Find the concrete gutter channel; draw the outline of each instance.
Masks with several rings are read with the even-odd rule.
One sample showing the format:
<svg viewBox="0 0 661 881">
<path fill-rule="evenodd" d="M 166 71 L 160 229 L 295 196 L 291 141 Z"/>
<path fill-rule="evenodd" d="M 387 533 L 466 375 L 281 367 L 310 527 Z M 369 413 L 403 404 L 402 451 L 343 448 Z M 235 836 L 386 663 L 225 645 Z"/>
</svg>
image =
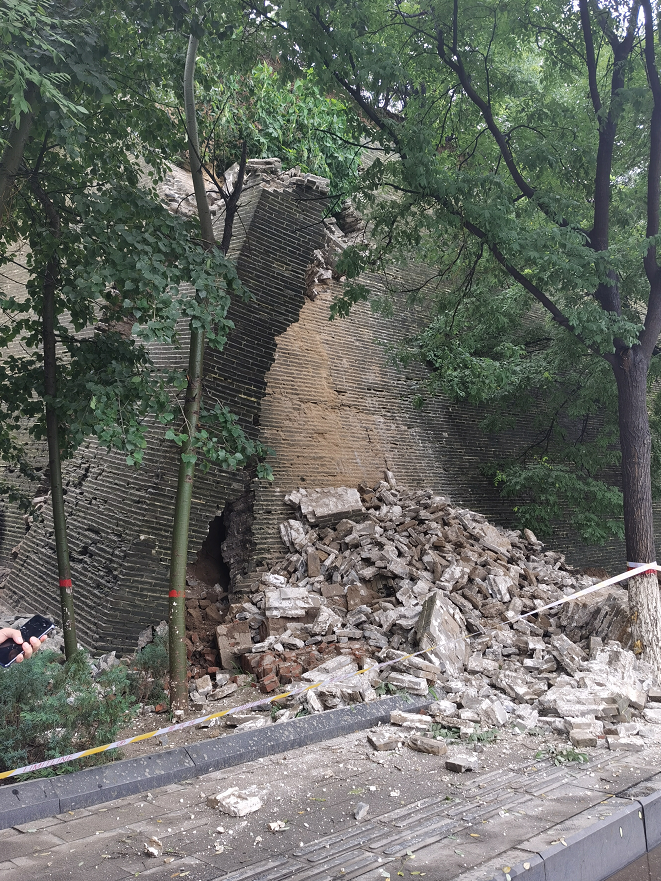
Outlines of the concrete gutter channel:
<svg viewBox="0 0 661 881">
<path fill-rule="evenodd" d="M 429 705 L 429 699 L 404 700 L 394 697 L 367 704 L 360 704 L 298 719 L 285 723 L 126 760 L 57 777 L 0 786 L 0 830 L 148 791 L 258 759 L 363 730 L 388 721 L 392 710 L 417 711 Z M 648 796 L 632 799 L 631 804 L 538 852 L 526 852 L 525 842 L 513 847 L 523 860 L 507 870 L 479 876 L 487 881 L 603 881 L 661 845 L 661 790 Z M 658 774 L 657 769 L 651 769 L 650 778 Z"/>
</svg>

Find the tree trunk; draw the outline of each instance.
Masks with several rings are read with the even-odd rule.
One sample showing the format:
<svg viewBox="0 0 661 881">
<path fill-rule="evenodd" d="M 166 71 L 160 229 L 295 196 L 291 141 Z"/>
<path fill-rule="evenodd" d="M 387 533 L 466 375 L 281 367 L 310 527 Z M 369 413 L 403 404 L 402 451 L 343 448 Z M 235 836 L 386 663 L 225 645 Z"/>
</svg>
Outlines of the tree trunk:
<svg viewBox="0 0 661 881">
<path fill-rule="evenodd" d="M 204 332 L 192 329 L 190 347 L 188 380 L 184 413 L 186 430 L 189 439 L 183 446 L 179 468 L 171 551 L 169 590 L 169 651 L 170 701 L 172 710 L 184 710 L 187 706 L 187 657 L 185 641 L 185 594 L 189 525 L 195 466 L 195 459 L 190 460 L 192 441 L 197 430 L 202 396 L 203 359 L 204 351 Z"/>
<path fill-rule="evenodd" d="M 651 486 L 651 440 L 647 404 L 647 375 L 649 363 L 637 345 L 612 361 L 617 385 L 620 439 L 622 459 L 622 481 L 626 548 L 628 563 L 637 565 L 656 561 Z M 634 652 L 652 664 L 655 670 L 661 675 L 661 604 L 656 572 L 652 571 L 629 580 L 629 602 Z"/>
<path fill-rule="evenodd" d="M 71 574 L 63 493 L 61 462 L 57 414 L 54 405 L 57 395 L 55 316 L 55 295 L 58 283 L 59 267 L 57 251 L 55 249 L 46 266 L 43 282 L 42 326 L 45 410 L 49 459 L 49 473 L 58 569 L 63 634 L 64 638 L 65 655 L 68 660 L 77 650 L 77 643 Z M 34 175 L 30 182 L 33 192 L 43 208 L 55 242 L 60 239 L 61 229 L 60 217 L 55 206 Z"/>
<path fill-rule="evenodd" d="M 2 226 L 9 201 L 12 187 L 23 157 L 24 151 L 34 120 L 34 111 L 21 114 L 19 126 L 12 126 L 0 165 L 0 227 Z M 30 82 L 25 94 L 26 101 L 31 107 L 37 94 L 37 87 Z"/>
<path fill-rule="evenodd" d="M 49 473 L 58 569 L 63 634 L 64 638 L 65 655 L 68 660 L 77 649 L 77 644 L 69 554 L 64 506 L 61 463 L 57 414 L 53 404 L 57 394 L 56 366 L 55 309 L 54 303 L 58 269 L 56 257 L 52 257 L 47 264 L 43 287 L 42 327 L 44 358 L 44 388 L 46 399 L 45 405 L 49 459 Z"/>
<path fill-rule="evenodd" d="M 185 640 L 185 594 L 189 523 L 195 467 L 192 445 L 197 429 L 202 399 L 203 362 L 205 343 L 205 332 L 191 326 L 188 378 L 184 414 L 186 431 L 189 440 L 183 446 L 179 469 L 171 552 L 169 588 L 169 654 L 170 702 L 172 711 L 183 711 L 187 706 L 187 658 Z M 184 75 L 184 98 L 190 165 L 202 235 L 203 246 L 207 251 L 216 245 L 210 211 L 206 197 L 198 135 L 194 93 L 194 76 L 198 39 L 190 36 Z"/>
</svg>

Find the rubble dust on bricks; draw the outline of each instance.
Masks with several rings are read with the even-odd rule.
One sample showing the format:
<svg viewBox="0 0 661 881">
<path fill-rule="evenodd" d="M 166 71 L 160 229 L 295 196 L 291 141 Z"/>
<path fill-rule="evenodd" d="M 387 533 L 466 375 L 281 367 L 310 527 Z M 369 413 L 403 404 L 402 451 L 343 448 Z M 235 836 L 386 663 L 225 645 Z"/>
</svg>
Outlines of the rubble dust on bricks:
<svg viewBox="0 0 661 881">
<path fill-rule="evenodd" d="M 385 693 L 405 692 L 434 698 L 428 719 L 406 729 L 406 725 L 373 741 L 375 750 L 393 748 L 405 738 L 417 750 L 435 751 L 425 736 L 434 723 L 458 729 L 464 741 L 481 729 L 540 730 L 567 735 L 576 749 L 600 745 L 635 750 L 649 740 L 661 742 L 661 692 L 650 668 L 631 653 L 625 589 L 611 588 L 520 621 L 519 616 L 596 583 L 597 579 L 571 569 L 561 555 L 544 549 L 533 533 L 496 528 L 478 513 L 452 506 L 446 498 L 428 491 L 408 491 L 397 486 L 391 472 L 376 487 L 301 489 L 285 497 L 293 516 L 280 526 L 286 552 L 261 578 L 254 593 L 230 606 L 224 622 L 215 629 L 222 670 L 191 681 L 190 698 L 195 707 L 212 713 L 210 702 L 225 697 L 233 690 L 232 669 L 253 675 L 266 695 L 321 680 L 319 688 L 280 700 L 270 713 L 247 713 L 223 723 L 250 729 L 288 720 L 303 711 L 312 713 L 378 699 Z M 408 659 L 403 656 L 427 648 L 426 654 Z"/>
</svg>

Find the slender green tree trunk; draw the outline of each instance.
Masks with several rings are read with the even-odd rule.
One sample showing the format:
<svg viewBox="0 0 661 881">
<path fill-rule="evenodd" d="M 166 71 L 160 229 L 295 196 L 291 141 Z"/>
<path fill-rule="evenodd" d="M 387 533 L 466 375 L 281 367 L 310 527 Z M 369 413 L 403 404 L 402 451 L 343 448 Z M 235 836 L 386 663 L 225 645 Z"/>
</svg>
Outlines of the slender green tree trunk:
<svg viewBox="0 0 661 881">
<path fill-rule="evenodd" d="M 205 334 L 197 330 L 191 331 L 188 380 L 184 413 L 189 440 L 183 446 L 179 469 L 172 539 L 169 590 L 169 660 L 171 709 L 182 710 L 187 706 L 187 657 L 185 641 L 185 594 L 189 525 L 195 467 L 195 460 L 190 458 L 191 451 L 191 441 L 197 430 L 202 397 L 203 362 Z"/>
<path fill-rule="evenodd" d="M 172 541 L 169 588 L 169 645 L 170 701 L 172 711 L 183 711 L 187 705 L 187 658 L 185 640 L 185 594 L 189 523 L 195 467 L 192 445 L 197 429 L 202 399 L 203 362 L 205 343 L 205 332 L 191 326 L 191 333 L 188 376 L 184 414 L 188 440 L 183 446 L 179 469 Z M 198 39 L 190 36 L 184 75 L 184 97 L 190 164 L 204 248 L 208 251 L 216 245 L 210 211 L 207 200 L 199 146 L 194 93 L 194 76 Z"/>
<path fill-rule="evenodd" d="M 57 397 L 56 363 L 56 343 L 54 327 L 54 304 L 57 273 L 57 261 L 54 256 L 48 263 L 43 288 L 43 302 L 42 321 L 43 331 L 45 403 L 49 460 L 49 472 L 55 539 L 57 556 L 62 622 L 64 638 L 65 655 L 68 660 L 77 649 L 73 594 L 64 504 L 61 462 L 57 414 L 52 402 Z"/>
<path fill-rule="evenodd" d="M 55 316 L 55 295 L 58 283 L 59 266 L 56 248 L 61 229 L 60 217 L 53 203 L 33 175 L 31 182 L 32 190 L 42 206 L 50 227 L 54 242 L 53 252 L 46 266 L 43 282 L 42 329 L 45 403 L 49 460 L 49 473 L 58 569 L 63 634 L 66 659 L 70 658 L 77 649 L 77 643 L 71 574 L 64 504 L 57 414 L 54 405 L 57 395 Z"/>
</svg>

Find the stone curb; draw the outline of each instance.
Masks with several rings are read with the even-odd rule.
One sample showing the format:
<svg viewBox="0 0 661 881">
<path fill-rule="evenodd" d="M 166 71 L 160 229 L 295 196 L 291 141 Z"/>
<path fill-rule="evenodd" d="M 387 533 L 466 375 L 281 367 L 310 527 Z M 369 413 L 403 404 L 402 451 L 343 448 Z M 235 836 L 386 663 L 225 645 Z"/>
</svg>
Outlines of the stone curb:
<svg viewBox="0 0 661 881">
<path fill-rule="evenodd" d="M 127 759 L 57 777 L 0 786 L 0 830 L 72 810 L 87 807 L 190 779 L 214 771 L 232 767 L 257 758 L 261 758 L 372 727 L 380 722 L 388 722 L 392 710 L 416 711 L 431 704 L 430 698 L 410 698 L 390 697 L 371 703 L 354 705 L 292 720 L 286 723 L 253 730 L 131 759 Z"/>
<path fill-rule="evenodd" d="M 515 878 L 524 881 L 604 881 L 659 845 L 661 841 L 661 791 L 647 797 L 634 800 L 631 805 L 621 809 L 609 817 L 590 826 L 531 856 L 523 863 L 511 867 L 508 873 L 498 872 L 490 881 L 508 881 Z"/>
</svg>

